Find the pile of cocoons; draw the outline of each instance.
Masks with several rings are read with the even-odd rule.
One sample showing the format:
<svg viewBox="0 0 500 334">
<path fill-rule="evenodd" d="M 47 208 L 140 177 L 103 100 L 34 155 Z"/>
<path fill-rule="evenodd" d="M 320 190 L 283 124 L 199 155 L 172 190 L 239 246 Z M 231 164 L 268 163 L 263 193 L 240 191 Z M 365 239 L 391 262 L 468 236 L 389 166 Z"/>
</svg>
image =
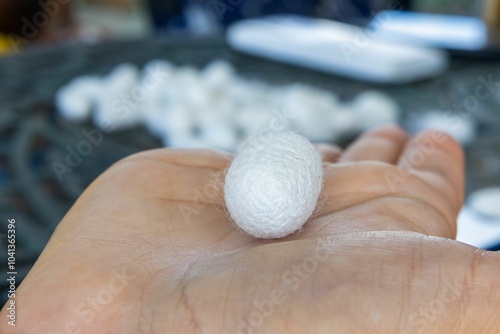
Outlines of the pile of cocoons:
<svg viewBox="0 0 500 334">
<path fill-rule="evenodd" d="M 55 98 L 56 107 L 61 117 L 74 122 L 92 120 L 95 126 L 106 132 L 118 131 L 142 125 L 163 142 L 165 146 L 181 148 L 213 148 L 234 151 L 244 139 L 267 130 L 276 131 L 292 130 L 315 142 L 334 142 L 346 135 L 355 134 L 381 124 L 398 121 L 400 108 L 391 98 L 377 91 L 365 91 L 350 101 L 342 101 L 331 92 L 298 83 L 278 86 L 238 76 L 232 66 L 224 61 L 214 61 L 201 70 L 191 67 L 178 67 L 165 60 L 155 60 L 148 63 L 141 69 L 131 64 L 120 64 L 105 76 L 81 76 L 74 79 L 58 91 Z"/>
</svg>

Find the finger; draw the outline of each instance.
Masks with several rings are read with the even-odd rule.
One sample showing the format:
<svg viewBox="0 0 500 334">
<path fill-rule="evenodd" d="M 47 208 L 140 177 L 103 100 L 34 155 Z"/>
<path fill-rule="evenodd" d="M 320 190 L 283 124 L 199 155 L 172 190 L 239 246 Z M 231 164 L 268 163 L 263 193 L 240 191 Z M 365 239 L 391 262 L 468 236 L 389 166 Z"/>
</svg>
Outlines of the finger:
<svg viewBox="0 0 500 334">
<path fill-rule="evenodd" d="M 338 161 L 341 155 L 342 151 L 338 146 L 329 144 L 317 144 L 316 146 L 315 144 L 317 151 L 321 154 L 323 162 L 328 162 L 332 163 Z"/>
<path fill-rule="evenodd" d="M 344 221 L 350 231 L 358 228 L 362 230 L 382 228 L 399 229 L 449 238 L 454 238 L 455 232 L 450 222 L 456 220 L 456 209 L 450 205 L 448 201 L 430 185 L 423 180 L 409 172 L 400 170 L 397 166 L 379 162 L 372 162 L 333 164 L 324 167 L 324 185 L 316 217 L 327 217 L 325 222 L 330 230 L 347 228 L 339 221 Z M 310 225 L 312 231 L 321 228 L 321 224 Z M 330 224 L 332 215 L 336 217 L 336 224 Z"/>
<path fill-rule="evenodd" d="M 431 185 L 437 190 L 454 205 L 457 214 L 462 205 L 464 196 L 465 170 L 464 153 L 459 143 L 454 139 L 448 135 L 442 132 L 434 130 L 428 130 L 421 133 L 407 143 L 398 163 L 401 168 L 412 172 Z"/>
<path fill-rule="evenodd" d="M 370 131 L 364 134 L 348 147 L 343 154 L 341 159 L 345 161 L 380 161 L 395 164 L 409 137 L 405 131 L 394 125 L 386 125 Z"/>
</svg>

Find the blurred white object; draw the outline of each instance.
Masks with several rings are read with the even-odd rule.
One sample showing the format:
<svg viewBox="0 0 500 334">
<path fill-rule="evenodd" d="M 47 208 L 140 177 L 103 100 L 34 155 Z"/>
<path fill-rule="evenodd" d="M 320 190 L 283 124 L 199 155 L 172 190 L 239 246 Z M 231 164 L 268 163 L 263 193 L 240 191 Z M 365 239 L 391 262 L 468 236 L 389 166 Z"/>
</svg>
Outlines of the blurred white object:
<svg viewBox="0 0 500 334">
<path fill-rule="evenodd" d="M 351 105 L 355 112 L 358 119 L 357 122 L 357 126 L 360 131 L 364 131 L 383 124 L 395 122 L 399 119 L 400 109 L 396 102 L 386 95 L 376 91 L 370 90 L 360 94 L 353 100 Z"/>
<path fill-rule="evenodd" d="M 481 189 L 475 192 L 470 195 L 467 202 L 471 209 L 473 209 L 477 213 L 489 218 L 497 219 L 500 225 L 500 187 L 490 187 Z"/>
<path fill-rule="evenodd" d="M 161 104 L 152 104 L 144 106 L 142 110 L 142 121 L 147 130 L 155 137 L 162 137 L 167 130 L 165 106 L 163 108 Z"/>
<path fill-rule="evenodd" d="M 227 37 L 228 44 L 237 50 L 280 61 L 353 78 L 364 81 L 383 83 L 407 83 L 439 75 L 448 67 L 448 59 L 445 53 L 438 50 L 421 47 L 396 44 L 382 41 L 372 37 L 371 30 L 364 30 L 359 27 L 326 20 L 294 16 L 273 16 L 256 19 L 250 19 L 237 22 L 228 28 Z"/>
<path fill-rule="evenodd" d="M 164 115 L 162 119 L 163 124 L 162 129 L 166 130 L 171 137 L 177 135 L 180 137 L 187 137 L 192 135 L 195 125 L 195 121 L 192 116 L 190 110 L 183 104 L 179 103 L 174 105 L 169 106 L 168 111 Z"/>
<path fill-rule="evenodd" d="M 457 240 L 473 245 L 479 248 L 486 249 L 500 243 L 500 187 L 491 187 L 478 190 L 469 195 L 465 206 L 460 214 L 458 221 L 458 227 Z"/>
<path fill-rule="evenodd" d="M 337 105 L 337 99 L 326 92 L 301 84 L 293 84 L 284 93 L 284 102 L 287 108 L 288 116 L 290 121 L 297 130 L 311 141 L 316 142 L 331 142 L 336 135 L 328 114 L 334 112 Z"/>
<path fill-rule="evenodd" d="M 360 123 L 363 123 L 363 121 L 359 119 L 358 115 L 355 109 L 351 105 L 343 104 L 345 105 L 340 105 L 336 108 L 335 112 L 331 112 L 329 115 L 330 124 L 332 124 L 332 133 L 334 133 L 334 137 L 331 141 L 336 141 L 341 137 L 345 135 L 352 135 L 358 133 L 360 128 L 361 128 Z"/>
<path fill-rule="evenodd" d="M 99 96 L 102 92 L 102 81 L 99 77 L 91 76 L 82 76 L 73 80 L 57 92 L 55 98 L 55 105 L 60 115 L 66 119 L 73 121 L 86 121 L 90 116 L 92 107 L 96 102 Z"/>
<path fill-rule="evenodd" d="M 130 90 L 133 86 L 138 84 L 139 74 L 139 69 L 134 65 L 126 63 L 117 66 L 106 76 L 103 79 L 103 81 L 106 86 L 106 91 L 114 93 L 130 93 Z"/>
<path fill-rule="evenodd" d="M 489 219 L 478 214 L 468 206 L 465 206 L 460 213 L 458 220 L 457 240 L 474 246 L 482 249 L 486 249 L 498 245 L 500 242 L 500 219 Z"/>
<path fill-rule="evenodd" d="M 384 11 L 375 16 L 369 27 L 378 38 L 399 43 L 430 46 L 449 49 L 460 50 L 467 50 L 471 51 L 481 49 L 487 46 L 488 42 L 488 30 L 485 22 L 479 18 L 466 16 L 429 14 L 403 11 Z"/>
<path fill-rule="evenodd" d="M 233 127 L 229 124 L 225 124 L 218 122 L 214 124 L 207 123 L 203 125 L 200 130 L 200 134 L 199 138 L 204 142 L 210 147 L 215 147 L 221 149 L 230 151 L 234 149 L 239 143 L 237 136 Z"/>
<path fill-rule="evenodd" d="M 207 65 L 201 72 L 201 76 L 204 81 L 210 86 L 220 88 L 230 84 L 235 76 L 234 70 L 230 64 L 224 61 L 215 61 Z"/>
<path fill-rule="evenodd" d="M 244 137 L 256 135 L 261 131 L 272 126 L 276 126 L 272 122 L 273 115 L 265 110 L 258 107 L 248 105 L 241 108 L 236 116 L 235 123 L 243 134 Z M 281 123 L 277 125 L 280 129 L 284 126 Z"/>
<path fill-rule="evenodd" d="M 416 115 L 409 124 L 411 132 L 414 134 L 423 130 L 430 129 L 438 130 L 448 134 L 464 145 L 469 143 L 476 137 L 476 123 L 472 117 L 462 117 L 458 114 L 450 112 L 440 111 L 430 111 Z"/>
<path fill-rule="evenodd" d="M 93 120 L 95 125 L 104 131 L 116 130 L 129 128 L 137 125 L 141 123 L 141 116 L 139 108 L 139 104 L 145 99 L 147 93 L 144 87 L 139 85 L 139 69 L 133 65 L 129 64 L 120 64 L 111 73 L 102 79 L 103 86 L 102 87 L 103 91 L 98 100 L 93 115 Z"/>
<path fill-rule="evenodd" d="M 121 130 L 141 124 L 145 126 L 151 134 L 161 139 L 165 145 L 181 148 L 207 147 L 234 151 L 246 136 L 259 134 L 264 131 L 280 131 L 289 130 L 298 132 L 315 142 L 332 142 L 347 134 L 352 134 L 385 122 L 397 122 L 399 115 L 399 106 L 385 94 L 374 91 L 363 92 L 351 102 L 341 102 L 336 95 L 328 91 L 297 83 L 283 86 L 274 86 L 258 81 L 238 77 L 230 64 L 224 61 L 216 61 L 199 70 L 192 67 L 176 67 L 167 61 L 155 60 L 145 65 L 141 72 L 134 65 L 126 64 L 118 65 L 104 78 L 86 77 L 78 78 L 59 90 L 56 101 L 60 113 L 65 119 L 86 120 L 91 113 L 95 125 L 105 131 Z"/>
<path fill-rule="evenodd" d="M 191 136 L 168 135 L 162 138 L 164 147 L 181 148 L 186 149 L 207 148 L 213 148 L 204 141 L 199 139 Z"/>
<path fill-rule="evenodd" d="M 171 76 L 175 69 L 172 63 L 162 60 L 153 60 L 146 64 L 143 69 L 141 75 L 141 85 L 147 89 L 156 89 L 158 88 L 167 81 L 171 79 Z"/>
</svg>

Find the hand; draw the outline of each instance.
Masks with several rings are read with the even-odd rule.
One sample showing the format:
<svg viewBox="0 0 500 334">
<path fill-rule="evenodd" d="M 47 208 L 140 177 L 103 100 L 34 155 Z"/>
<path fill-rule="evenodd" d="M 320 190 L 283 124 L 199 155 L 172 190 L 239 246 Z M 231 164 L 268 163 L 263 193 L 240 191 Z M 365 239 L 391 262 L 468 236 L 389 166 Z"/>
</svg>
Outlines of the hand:
<svg viewBox="0 0 500 334">
<path fill-rule="evenodd" d="M 457 215 L 463 201 L 464 185 L 464 158 L 460 147 L 453 139 L 439 132 L 425 132 L 412 139 L 399 128 L 390 126 L 377 129 L 364 135 L 343 152 L 330 146 L 319 147 L 325 158 L 323 192 L 318 211 L 299 233 L 280 240 L 256 240 L 235 228 L 225 211 L 221 191 L 221 171 L 228 167 L 232 158 L 230 154 L 204 150 L 157 150 L 137 154 L 117 163 L 97 179 L 84 193 L 60 224 L 43 253 L 17 292 L 18 320 L 15 328 L 6 325 L 6 308 L 1 312 L 1 333 L 237 333 L 500 333 L 500 256 L 454 241 Z"/>
</svg>

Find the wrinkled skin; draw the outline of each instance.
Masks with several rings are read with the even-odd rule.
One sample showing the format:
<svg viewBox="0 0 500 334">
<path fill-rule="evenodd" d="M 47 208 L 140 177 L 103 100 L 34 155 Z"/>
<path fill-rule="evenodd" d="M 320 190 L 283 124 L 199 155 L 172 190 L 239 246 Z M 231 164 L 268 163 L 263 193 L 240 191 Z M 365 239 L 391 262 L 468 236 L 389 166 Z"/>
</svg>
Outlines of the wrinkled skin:
<svg viewBox="0 0 500 334">
<path fill-rule="evenodd" d="M 455 241 L 457 214 L 462 204 L 464 191 L 464 160 L 462 150 L 454 140 L 438 132 L 426 132 L 412 138 L 396 127 L 390 126 L 368 132 L 343 152 L 331 146 L 319 146 L 324 158 L 324 187 L 318 211 L 299 233 L 280 240 L 256 240 L 239 231 L 227 217 L 220 192 L 221 173 L 230 163 L 232 155 L 204 150 L 158 150 L 141 153 L 120 161 L 98 178 L 84 193 L 60 224 L 43 253 L 17 292 L 17 327 L 6 326 L 6 308 L 2 311 L 0 328 L 2 333 L 341 333 L 500 333 L 500 256 Z"/>
</svg>

